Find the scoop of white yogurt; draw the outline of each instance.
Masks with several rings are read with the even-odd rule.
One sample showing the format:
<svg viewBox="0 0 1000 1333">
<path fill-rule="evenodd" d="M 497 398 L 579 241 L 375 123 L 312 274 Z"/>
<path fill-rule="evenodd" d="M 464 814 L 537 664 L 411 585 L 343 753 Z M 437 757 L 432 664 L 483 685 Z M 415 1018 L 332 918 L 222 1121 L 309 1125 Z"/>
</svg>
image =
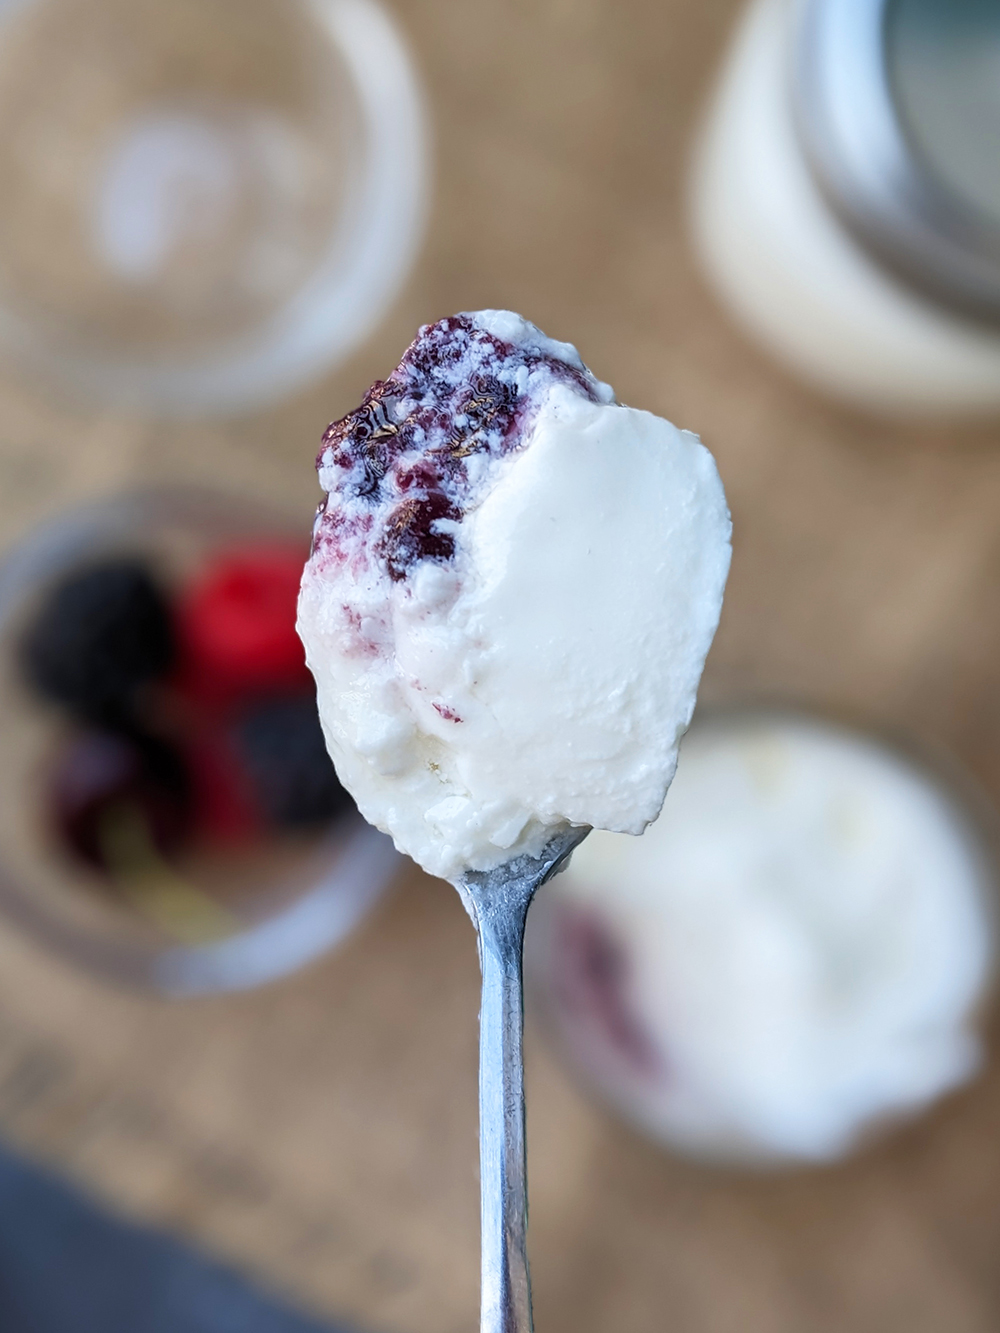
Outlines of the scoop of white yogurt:
<svg viewBox="0 0 1000 1333">
<path fill-rule="evenodd" d="M 661 819 L 638 841 L 595 832 L 577 851 L 569 871 L 542 892 L 529 918 L 527 961 L 559 1040 L 615 1105 L 656 1136 L 691 1152 L 740 1159 L 830 1160 L 846 1152 L 869 1125 L 920 1109 L 973 1074 L 983 1055 L 974 1020 L 991 972 L 992 945 L 988 903 L 995 892 L 994 871 L 980 838 L 956 798 L 905 758 L 863 735 L 811 718 L 752 715 L 697 723 L 685 739 L 681 764 Z"/>
<path fill-rule="evenodd" d="M 455 879 L 467 868 L 488 869 L 522 852 L 535 854 L 567 824 L 639 833 L 660 811 L 717 622 L 730 558 L 730 518 L 714 461 L 696 437 L 649 413 L 618 405 L 569 344 L 555 343 L 512 312 L 484 311 L 425 326 L 389 379 L 374 385 L 361 407 L 329 428 L 317 466 L 325 491 L 299 601 L 299 628 L 316 681 L 321 718 L 338 773 L 366 816 L 431 873 Z"/>
</svg>

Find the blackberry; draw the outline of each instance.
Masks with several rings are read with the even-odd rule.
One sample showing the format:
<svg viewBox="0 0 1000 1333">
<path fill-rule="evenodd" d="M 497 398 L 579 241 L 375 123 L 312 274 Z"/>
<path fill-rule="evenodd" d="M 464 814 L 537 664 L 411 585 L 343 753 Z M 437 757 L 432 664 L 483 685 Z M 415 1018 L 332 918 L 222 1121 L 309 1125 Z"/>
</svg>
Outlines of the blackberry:
<svg viewBox="0 0 1000 1333">
<path fill-rule="evenodd" d="M 326 749 L 314 695 L 301 695 L 270 700 L 243 717 L 237 729 L 237 744 L 262 810 L 275 825 L 286 828 L 305 828 L 330 821 L 335 815 L 351 807 L 351 798 L 341 786 Z"/>
<path fill-rule="evenodd" d="M 169 605 L 149 570 L 137 559 L 118 557 L 72 573 L 51 590 L 21 643 L 21 660 L 27 678 L 42 695 L 69 708 L 80 719 L 114 728 L 122 725 L 131 717 L 136 693 L 141 686 L 167 673 L 174 662 L 175 649 Z"/>
</svg>

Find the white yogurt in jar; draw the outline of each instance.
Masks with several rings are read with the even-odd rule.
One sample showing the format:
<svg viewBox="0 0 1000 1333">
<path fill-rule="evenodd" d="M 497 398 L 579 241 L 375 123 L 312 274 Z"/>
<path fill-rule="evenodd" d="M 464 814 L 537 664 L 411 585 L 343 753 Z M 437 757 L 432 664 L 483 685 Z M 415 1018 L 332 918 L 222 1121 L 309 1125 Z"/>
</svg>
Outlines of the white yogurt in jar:
<svg viewBox="0 0 1000 1333">
<path fill-rule="evenodd" d="M 663 1140 L 696 1154 L 743 1160 L 827 1161 L 839 1157 L 879 1121 L 916 1112 L 973 1075 L 983 1056 L 974 1021 L 989 981 L 993 949 L 987 904 L 993 891 L 992 866 L 973 825 L 953 796 L 901 755 L 862 735 L 805 716 L 751 714 L 695 724 L 684 743 L 678 772 L 659 821 L 640 838 L 595 832 L 576 852 L 569 870 L 541 893 L 528 921 L 528 966 L 555 1034 L 574 1062 L 625 1115 Z"/>
</svg>

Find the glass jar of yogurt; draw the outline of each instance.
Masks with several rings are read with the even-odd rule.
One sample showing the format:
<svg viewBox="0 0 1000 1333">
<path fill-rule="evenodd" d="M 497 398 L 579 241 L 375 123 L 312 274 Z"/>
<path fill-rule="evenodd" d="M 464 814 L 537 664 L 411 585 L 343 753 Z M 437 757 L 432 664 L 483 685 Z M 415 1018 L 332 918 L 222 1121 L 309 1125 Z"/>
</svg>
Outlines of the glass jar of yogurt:
<svg viewBox="0 0 1000 1333">
<path fill-rule="evenodd" d="M 540 893 L 529 917 L 526 953 L 529 982 L 551 1038 L 583 1081 L 630 1121 L 675 1150 L 715 1160 L 762 1164 L 829 1162 L 849 1152 L 880 1126 L 914 1115 L 974 1075 L 984 1056 L 977 1026 L 994 967 L 993 908 L 997 876 L 992 841 L 960 787 L 903 751 L 863 732 L 807 714 L 750 710 L 700 718 L 683 741 L 678 771 L 659 820 L 640 838 L 595 832 L 578 849 L 568 871 Z"/>
</svg>

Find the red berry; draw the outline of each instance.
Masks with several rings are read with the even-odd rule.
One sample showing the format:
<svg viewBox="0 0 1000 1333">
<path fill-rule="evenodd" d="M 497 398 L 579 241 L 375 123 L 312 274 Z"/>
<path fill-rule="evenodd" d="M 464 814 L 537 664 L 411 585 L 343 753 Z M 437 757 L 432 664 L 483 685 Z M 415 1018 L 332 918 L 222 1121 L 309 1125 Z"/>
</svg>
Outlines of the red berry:
<svg viewBox="0 0 1000 1333">
<path fill-rule="evenodd" d="M 295 690 L 310 683 L 303 650 L 295 628 L 297 598 L 305 552 L 290 547 L 273 545 L 232 549 L 218 556 L 199 578 L 180 592 L 175 608 L 181 661 L 177 684 L 188 695 L 207 703 L 226 703 L 253 693 Z"/>
<path fill-rule="evenodd" d="M 206 721 L 188 740 L 184 748 L 185 756 L 191 775 L 198 833 L 213 844 L 237 846 L 251 842 L 260 836 L 266 822 L 249 775 L 228 727 L 224 725 L 212 725 Z"/>
</svg>

